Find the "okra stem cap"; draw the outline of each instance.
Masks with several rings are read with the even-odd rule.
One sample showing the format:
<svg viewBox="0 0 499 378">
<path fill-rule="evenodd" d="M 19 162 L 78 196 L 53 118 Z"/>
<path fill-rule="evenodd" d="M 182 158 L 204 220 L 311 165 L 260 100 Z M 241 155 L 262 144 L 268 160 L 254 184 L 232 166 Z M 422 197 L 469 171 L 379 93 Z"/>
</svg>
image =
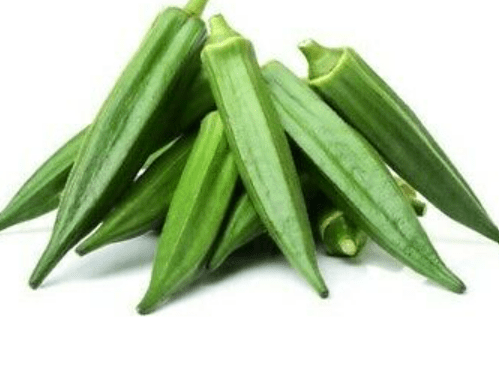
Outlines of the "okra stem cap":
<svg viewBox="0 0 499 378">
<path fill-rule="evenodd" d="M 324 76 L 331 72 L 340 60 L 344 53 L 344 48 L 327 48 L 321 45 L 313 39 L 309 39 L 300 43 L 298 47 L 305 57 L 309 65 L 309 79 L 312 80 L 319 77 Z"/>
<path fill-rule="evenodd" d="M 222 42 L 227 39 L 240 36 L 241 35 L 231 28 L 225 19 L 222 14 L 218 14 L 209 18 L 210 36 L 208 42 L 208 44 L 218 43 Z"/>
</svg>

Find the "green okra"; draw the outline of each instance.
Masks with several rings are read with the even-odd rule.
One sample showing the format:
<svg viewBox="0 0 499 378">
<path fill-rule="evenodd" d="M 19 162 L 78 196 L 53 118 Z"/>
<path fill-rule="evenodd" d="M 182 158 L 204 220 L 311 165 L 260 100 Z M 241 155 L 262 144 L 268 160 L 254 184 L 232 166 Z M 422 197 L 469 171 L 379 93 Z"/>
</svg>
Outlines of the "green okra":
<svg viewBox="0 0 499 378">
<path fill-rule="evenodd" d="M 319 217 L 318 224 L 318 235 L 324 244 L 327 254 L 331 256 L 346 257 L 354 257 L 361 251 L 367 242 L 367 234 L 360 228 L 354 224 L 348 221 L 341 210 L 333 208 L 329 208 Z"/>
<path fill-rule="evenodd" d="M 218 110 L 224 123 L 227 137 L 245 187 L 258 214 L 272 237 L 293 267 L 299 271 L 322 297 L 327 297 L 328 291 L 319 271 L 316 259 L 314 242 L 298 177 L 284 131 L 259 67 L 251 43 L 230 28 L 221 15 L 210 19 L 211 35 L 201 54 L 202 63 L 209 80 Z"/>
<path fill-rule="evenodd" d="M 301 178 L 303 191 L 312 209 L 320 207 L 320 211 L 312 210 L 314 229 L 320 240 L 326 247 L 327 254 L 338 256 L 355 256 L 362 250 L 367 240 L 367 234 L 358 226 L 346 219 L 342 211 L 332 204 L 330 200 L 321 196 L 317 197 L 316 190 L 310 183 L 308 178 L 302 174 Z M 230 212 L 227 222 L 215 246 L 213 254 L 207 264 L 207 268 L 212 271 L 218 269 L 233 252 L 252 241 L 266 232 L 265 227 L 257 214 L 247 193 L 242 193 Z M 419 200 L 416 205 L 415 200 L 416 192 L 411 187 L 413 194 L 404 193 L 417 213 L 417 208 L 425 208 L 425 204 Z M 320 213 L 320 217 L 314 213 Z M 401 188 L 402 183 L 398 182 Z M 405 184 L 409 190 L 409 185 Z M 345 243 L 345 239 L 350 240 Z"/>
<path fill-rule="evenodd" d="M 86 128 L 71 139 L 51 156 L 43 165 L 38 168 L 34 174 L 30 177 L 0 214 L 0 230 L 4 229 L 19 223 L 30 220 L 47 213 L 57 208 L 60 200 L 60 195 L 63 189 L 73 164 L 74 158 L 78 151 L 85 134 Z"/>
<path fill-rule="evenodd" d="M 453 219 L 473 229 L 491 239 L 499 242 L 499 231 L 469 186 L 447 156 L 414 113 L 387 84 L 368 65 L 352 48 L 328 49 L 311 40 L 301 43 L 300 48 L 309 63 L 309 76 L 310 84 L 342 117 L 366 137 L 396 172 L 439 209 Z"/>
<path fill-rule="evenodd" d="M 126 240 L 140 235 L 153 229 L 156 225 L 163 224 L 169 206 L 195 139 L 195 133 L 182 137 L 177 140 L 158 156 L 142 175 L 136 180 L 114 208 L 104 219 L 102 223 L 95 232 L 76 248 L 77 254 L 84 255 L 108 244 Z"/>
<path fill-rule="evenodd" d="M 88 127 L 82 130 L 44 162 L 20 189 L 4 210 L 0 214 L 0 230 L 4 229 L 19 223 L 33 219 L 56 209 L 60 202 L 60 197 L 85 135 Z M 203 71 L 200 71 L 187 91 L 185 106 L 178 111 L 175 120 L 179 132 L 192 130 L 206 114 L 216 108 L 209 87 L 209 83 L 205 77 Z M 162 148 L 150 156 L 144 165 L 143 169 L 147 168 L 157 157 L 163 154 L 165 148 Z"/>
<path fill-rule="evenodd" d="M 327 254 L 332 256 L 347 257 L 355 257 L 362 251 L 368 239 L 367 235 L 359 226 L 347 219 L 344 213 L 340 210 L 329 200 L 323 196 L 319 196 L 315 201 L 314 208 L 320 208 L 318 214 L 314 215 L 313 226 L 319 238 L 324 244 Z M 422 216 L 425 214 L 426 204 L 416 198 L 417 194 L 415 190 L 402 179 L 396 177 L 395 179 L 400 188 L 418 216 Z"/>
<path fill-rule="evenodd" d="M 81 147 L 65 187 L 51 238 L 29 281 L 31 288 L 37 288 L 65 254 L 97 225 L 114 205 L 133 180 L 149 155 L 160 146 L 159 142 L 173 139 L 179 132 L 174 121 L 175 111 L 183 106 L 186 87 L 191 84 L 200 67 L 199 53 L 205 41 L 206 29 L 199 15 L 208 0 L 190 0 L 185 9 L 169 8 L 160 13 L 137 52 L 124 71 L 102 107 L 87 134 Z"/>
<path fill-rule="evenodd" d="M 243 191 L 229 212 L 226 224 L 214 246 L 214 251 L 208 262 L 207 267 L 210 271 L 216 270 L 233 252 L 252 241 L 261 235 L 266 233 L 266 229 L 254 207 L 248 194 Z M 307 201 L 315 195 L 317 191 L 310 185 L 310 181 L 305 174 L 301 174 L 300 179 L 303 192 Z"/>
<path fill-rule="evenodd" d="M 419 273 L 439 283 L 452 291 L 460 293 L 464 291 L 465 287 L 461 280 L 450 271 L 441 260 L 417 219 L 416 215 L 379 155 L 369 143 L 320 99 L 318 95 L 283 65 L 273 61 L 262 70 L 272 95 L 272 99 L 285 130 L 303 152 L 305 170 L 319 187 L 349 218 L 367 232 L 370 237 L 391 254 Z"/>
<path fill-rule="evenodd" d="M 230 151 L 219 114 L 215 112 L 209 114 L 202 123 L 200 131 L 172 199 L 171 205 L 160 238 L 154 261 L 150 284 L 144 297 L 138 306 L 138 312 L 142 314 L 150 313 L 190 283 L 199 275 L 207 260 L 210 250 L 224 218 L 237 182 L 238 174 L 233 155 Z"/>
<path fill-rule="evenodd" d="M 266 230 L 247 193 L 245 191 L 238 199 L 230 213 L 226 226 L 222 231 L 219 241 L 216 242 L 213 254 L 208 261 L 207 266 L 208 270 L 212 271 L 217 269 L 233 252 L 255 239 L 266 232 Z"/>
</svg>

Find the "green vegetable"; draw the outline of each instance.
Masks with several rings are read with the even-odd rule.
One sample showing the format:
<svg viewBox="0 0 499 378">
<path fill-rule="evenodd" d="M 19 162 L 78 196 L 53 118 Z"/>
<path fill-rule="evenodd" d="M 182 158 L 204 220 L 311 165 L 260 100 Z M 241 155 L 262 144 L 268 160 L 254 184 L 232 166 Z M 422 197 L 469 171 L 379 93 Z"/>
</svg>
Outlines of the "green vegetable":
<svg viewBox="0 0 499 378">
<path fill-rule="evenodd" d="M 314 215 L 314 228 L 326 248 L 326 253 L 332 256 L 347 257 L 353 257 L 358 255 L 364 247 L 367 241 L 367 234 L 358 226 L 345 217 L 344 213 L 340 210 L 325 196 L 317 196 L 313 208 L 319 208 L 318 214 Z M 426 204 L 416 198 L 417 193 L 410 185 L 396 176 L 395 180 L 418 216 L 423 216 L 426 209 Z"/>
<path fill-rule="evenodd" d="M 301 44 L 300 48 L 309 62 L 310 85 L 348 122 L 366 137 L 396 172 L 432 203 L 450 217 L 463 224 L 494 240 L 499 242 L 499 231 L 490 219 L 484 208 L 463 178 L 417 117 L 383 80 L 370 68 L 352 48 L 328 49 L 311 40 Z"/>
<path fill-rule="evenodd" d="M 82 256 L 105 245 L 129 239 L 135 237 L 153 229 L 157 225 L 163 223 L 170 203 L 195 139 L 195 135 L 192 134 L 181 138 L 168 147 L 133 184 L 116 206 L 104 219 L 100 227 L 75 250 Z"/>
<path fill-rule="evenodd" d="M 363 248 L 367 242 L 367 234 L 361 229 L 346 219 L 343 212 L 334 208 L 327 208 L 319 218 L 318 222 L 319 226 L 318 233 L 320 238 L 323 242 L 326 249 L 326 253 L 331 256 L 348 257 L 356 256 Z"/>
<path fill-rule="evenodd" d="M 294 268 L 298 270 L 323 298 L 329 294 L 318 268 L 315 253 L 315 247 L 297 174 L 286 138 L 258 64 L 251 43 L 232 30 L 220 15 L 210 19 L 211 35 L 201 54 L 203 66 L 208 76 L 217 107 L 223 120 L 230 147 L 233 153 L 245 187 L 258 214 L 272 237 Z"/>
<path fill-rule="evenodd" d="M 266 232 L 266 230 L 247 193 L 245 191 L 239 198 L 231 210 L 229 214 L 227 225 L 222 231 L 219 241 L 215 244 L 214 253 L 208 262 L 207 267 L 210 271 L 216 270 L 233 252 L 255 239 Z"/>
<path fill-rule="evenodd" d="M 56 152 L 30 177 L 0 214 L 0 231 L 11 226 L 37 217 L 56 209 L 60 200 L 60 195 L 63 189 L 72 166 L 74 158 L 78 151 L 84 136 L 85 129 L 70 140 Z"/>
<path fill-rule="evenodd" d="M 158 146 L 158 141 L 172 139 L 178 131 L 174 129 L 174 119 L 170 118 L 184 102 L 185 89 L 192 81 L 199 68 L 199 52 L 205 40 L 206 32 L 204 23 L 197 17 L 208 0 L 190 0 L 185 9 L 168 8 L 159 15 L 136 54 L 126 68 L 99 112 L 82 145 L 64 191 L 53 232 L 48 246 L 38 263 L 30 279 L 30 286 L 36 289 L 66 253 L 72 247 L 95 227 L 113 206 L 133 180 L 147 158 Z"/>
<path fill-rule="evenodd" d="M 154 262 L 150 285 L 138 308 L 139 313 L 146 314 L 151 312 L 191 282 L 198 276 L 207 260 L 210 249 L 224 218 L 238 178 L 238 174 L 233 155 L 229 149 L 221 121 L 218 113 L 210 113 L 202 123 L 201 129 L 172 200 L 165 224 L 163 228 Z"/>
<path fill-rule="evenodd" d="M 394 256 L 416 271 L 455 292 L 464 292 L 465 286 L 441 261 L 416 217 L 414 212 L 380 157 L 361 135 L 349 126 L 333 111 L 300 79 L 277 61 L 266 65 L 263 73 L 272 94 L 272 98 L 283 125 L 288 134 L 303 151 L 305 170 L 319 187 L 352 221 L 366 231 L 370 237 Z"/>
</svg>

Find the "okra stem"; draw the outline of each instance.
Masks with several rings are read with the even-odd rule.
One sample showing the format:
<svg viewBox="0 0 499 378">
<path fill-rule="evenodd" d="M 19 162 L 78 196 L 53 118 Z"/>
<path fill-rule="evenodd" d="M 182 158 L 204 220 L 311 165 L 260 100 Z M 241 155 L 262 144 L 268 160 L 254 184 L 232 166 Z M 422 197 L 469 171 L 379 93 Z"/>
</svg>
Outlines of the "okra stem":
<svg viewBox="0 0 499 378">
<path fill-rule="evenodd" d="M 308 39 L 299 44 L 299 49 L 305 56 L 309 64 L 309 77 L 319 77 L 327 74 L 337 65 L 343 54 L 341 49 L 326 49 L 314 40 Z"/>
<path fill-rule="evenodd" d="M 224 17 L 220 13 L 210 18 L 209 22 L 210 28 L 210 32 L 209 43 L 216 43 L 221 42 L 226 39 L 239 36 L 239 34 L 229 26 Z"/>
<path fill-rule="evenodd" d="M 189 1 L 184 8 L 184 11 L 195 16 L 200 16 L 203 12 L 209 0 L 189 0 Z"/>
</svg>

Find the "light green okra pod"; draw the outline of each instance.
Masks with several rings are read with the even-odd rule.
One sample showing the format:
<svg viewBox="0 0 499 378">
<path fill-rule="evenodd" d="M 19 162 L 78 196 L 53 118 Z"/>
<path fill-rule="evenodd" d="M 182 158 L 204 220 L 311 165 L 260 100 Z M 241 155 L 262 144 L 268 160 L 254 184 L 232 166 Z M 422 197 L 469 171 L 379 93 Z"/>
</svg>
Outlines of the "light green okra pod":
<svg viewBox="0 0 499 378">
<path fill-rule="evenodd" d="M 211 35 L 201 54 L 203 65 L 208 77 L 216 104 L 225 126 L 227 137 L 245 187 L 257 212 L 274 240 L 293 267 L 299 271 L 322 297 L 328 296 L 328 291 L 318 269 L 313 238 L 299 181 L 285 134 L 258 65 L 252 45 L 228 26 L 223 17 L 219 15 L 210 19 Z"/>
<path fill-rule="evenodd" d="M 361 135 L 346 123 L 299 78 L 278 62 L 272 62 L 263 69 L 263 74 L 269 86 L 275 106 L 285 129 L 288 134 L 303 151 L 305 171 L 314 181 L 346 215 L 368 233 L 370 237 L 391 254 L 419 273 L 439 283 L 452 291 L 462 293 L 465 289 L 464 284 L 442 262 L 417 219 L 416 215 L 379 155 Z"/>
<path fill-rule="evenodd" d="M 116 206 L 104 219 L 102 223 L 95 232 L 76 248 L 77 254 L 84 255 L 108 244 L 126 240 L 140 235 L 155 228 L 159 224 L 163 224 L 169 206 L 195 139 L 195 133 L 178 139 L 161 154 L 133 184 Z"/>
<path fill-rule="evenodd" d="M 85 134 L 86 128 L 71 139 L 51 156 L 23 185 L 6 207 L 0 214 L 0 230 L 2 230 L 16 224 L 33 219 L 49 212 L 57 208 L 60 200 L 60 195 L 64 187 L 70 172 L 75 157 L 79 149 Z"/>
<path fill-rule="evenodd" d="M 173 117 L 184 102 L 185 88 L 191 84 L 200 67 L 199 54 L 206 37 L 205 25 L 198 16 L 208 0 L 190 0 L 184 10 L 177 8 L 168 8 L 159 15 L 135 55 L 122 74 L 89 130 L 72 169 L 63 194 L 52 236 L 30 279 L 30 287 L 37 288 L 65 254 L 97 225 L 113 206 L 133 180 L 149 155 L 157 148 L 160 140 L 173 139 L 178 133 Z"/>
<path fill-rule="evenodd" d="M 312 40 L 308 40 L 299 46 L 309 63 L 309 74 L 310 84 L 342 117 L 364 135 L 381 154 L 390 166 L 419 192 L 448 216 L 493 240 L 499 241 L 499 231 L 490 218 L 472 190 L 452 163 L 414 113 L 400 98 L 368 65 L 352 48 L 329 49 Z"/>
<path fill-rule="evenodd" d="M 227 143 L 223 125 L 218 113 L 214 112 L 209 114 L 202 123 L 200 131 L 174 194 L 171 204 L 160 238 L 154 261 L 150 284 L 144 297 L 138 306 L 138 312 L 142 314 L 150 313 L 194 280 L 203 269 L 214 241 L 217 235 L 229 205 L 238 177 L 237 168 Z"/>
</svg>

